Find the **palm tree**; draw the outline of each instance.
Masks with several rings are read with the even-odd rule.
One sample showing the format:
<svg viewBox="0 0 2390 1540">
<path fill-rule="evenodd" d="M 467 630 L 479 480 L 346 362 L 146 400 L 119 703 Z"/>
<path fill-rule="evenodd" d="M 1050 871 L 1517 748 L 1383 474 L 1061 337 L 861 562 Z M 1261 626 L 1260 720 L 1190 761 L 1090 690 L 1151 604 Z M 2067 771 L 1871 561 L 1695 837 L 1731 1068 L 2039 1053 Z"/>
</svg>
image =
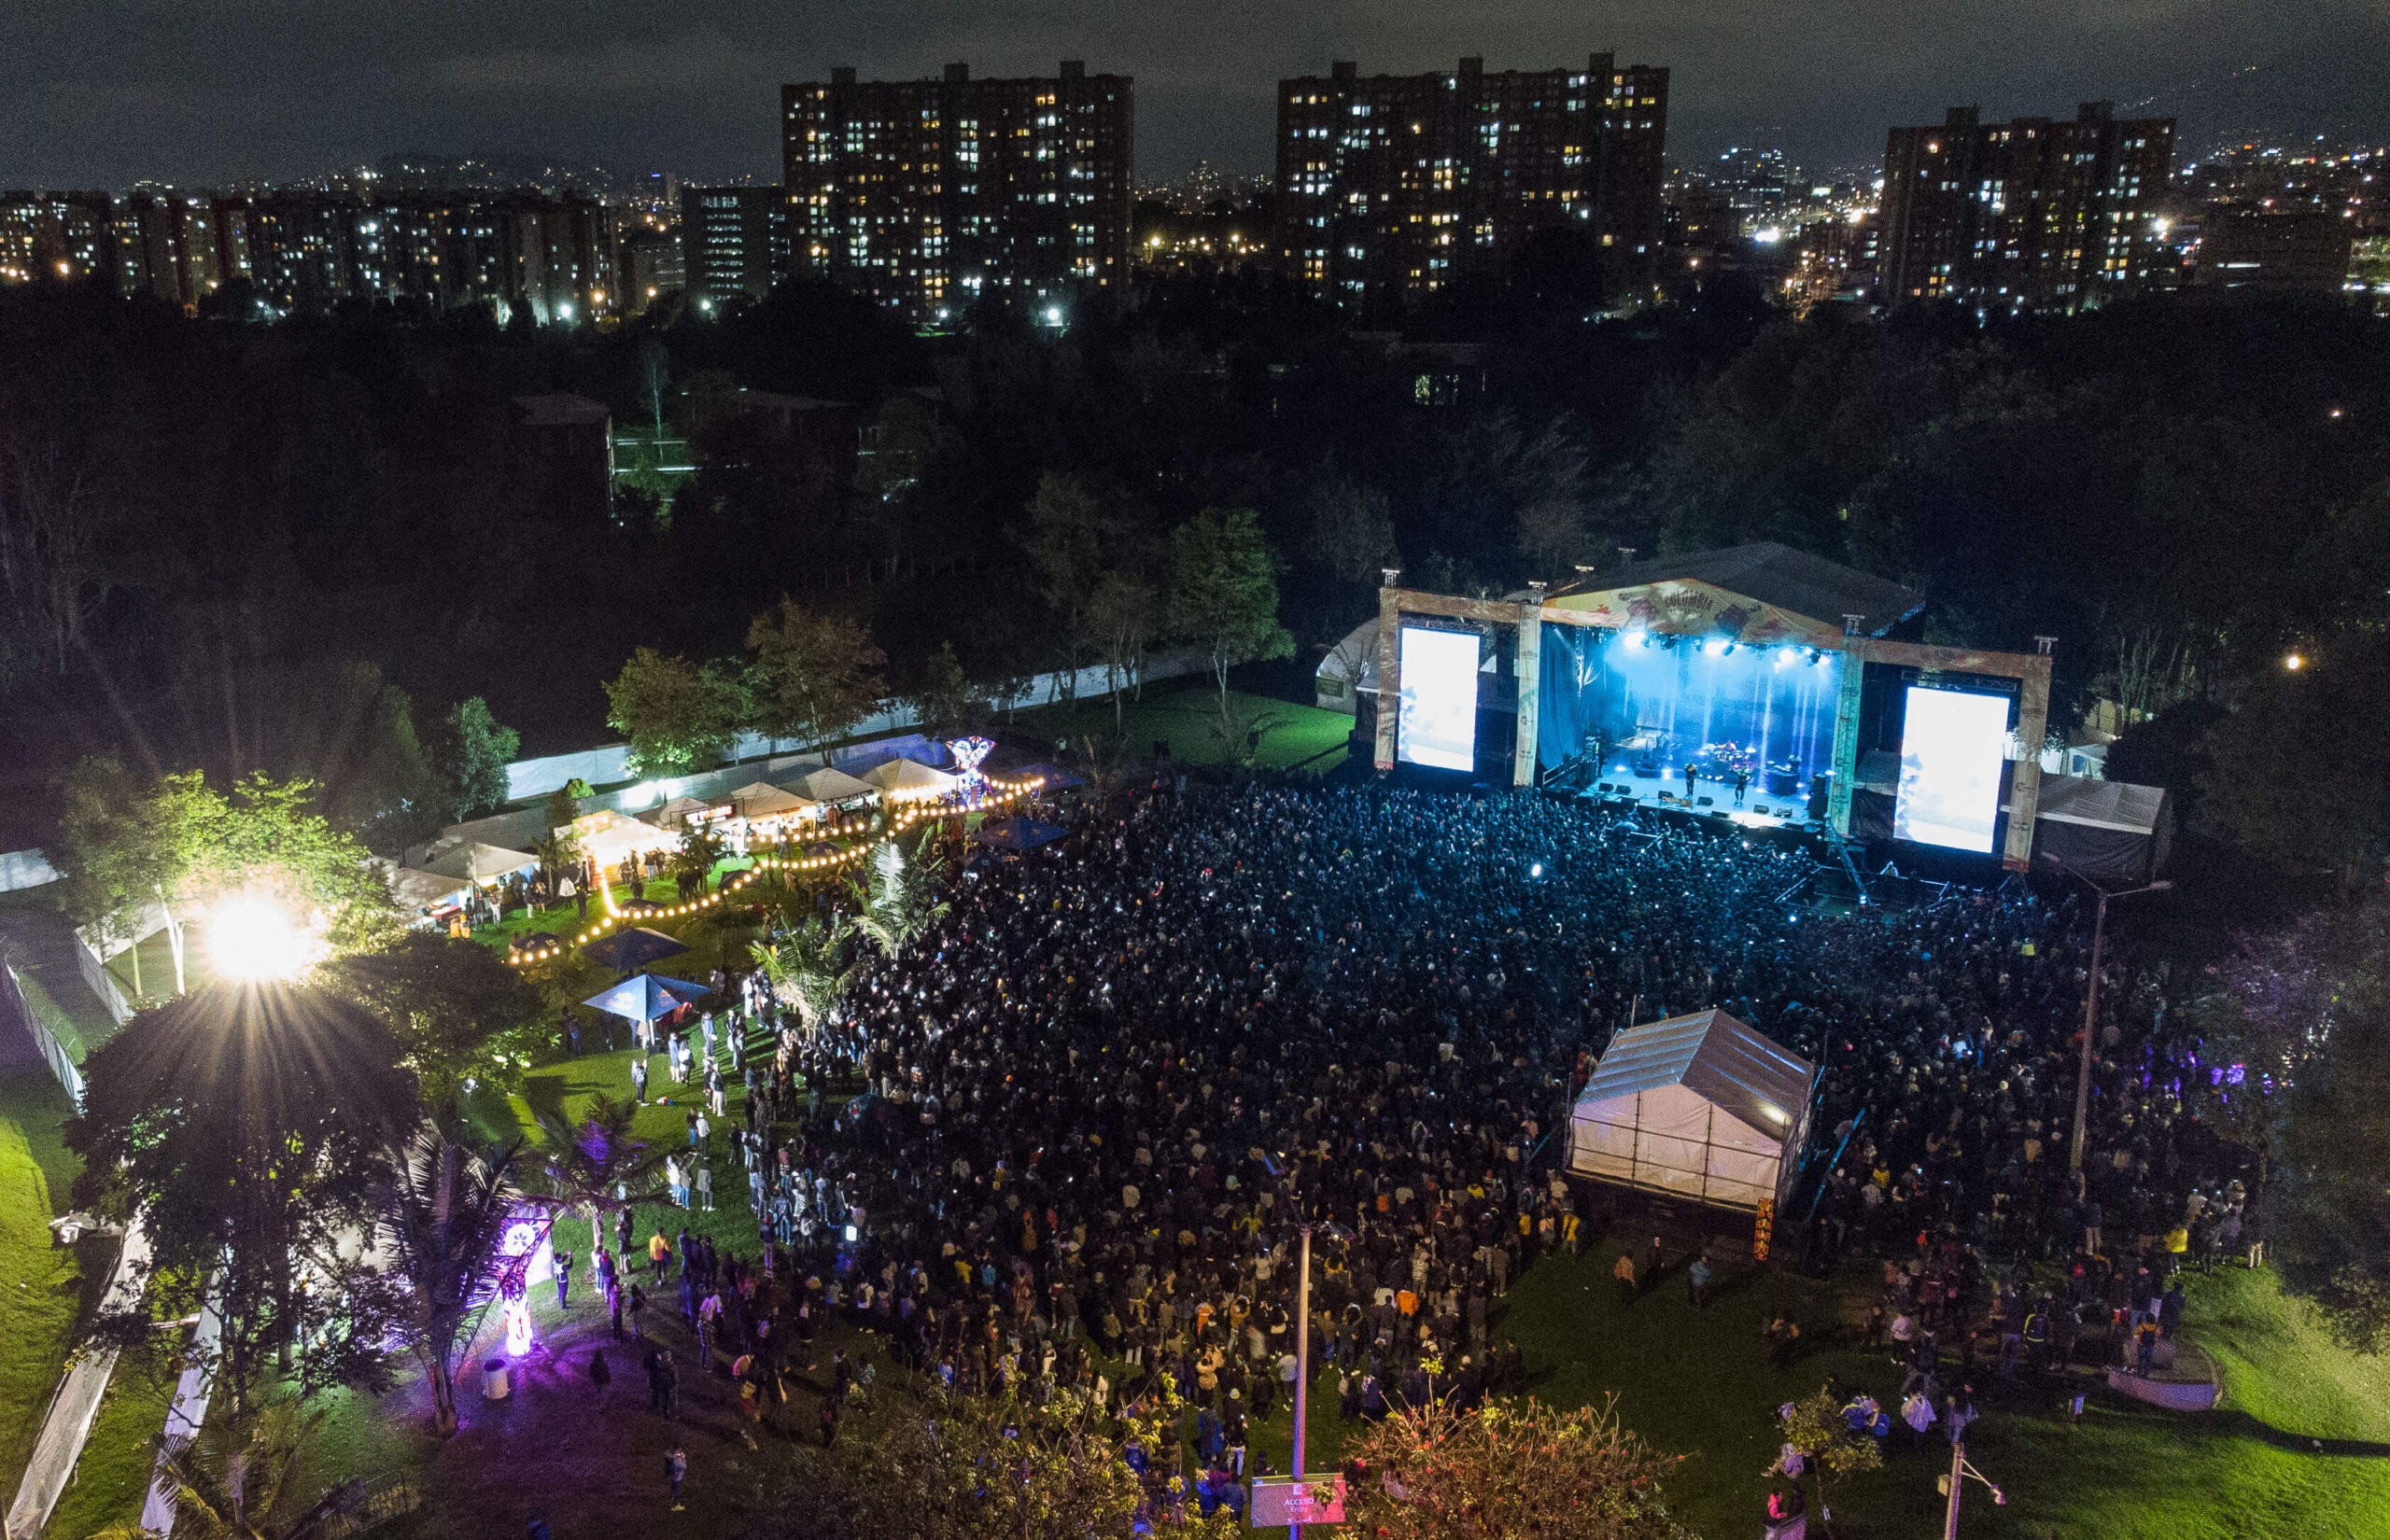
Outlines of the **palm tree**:
<svg viewBox="0 0 2390 1540">
<path fill-rule="evenodd" d="M 564 832 L 543 835 L 534 840 L 532 849 L 542 872 L 552 882 L 567 872 L 577 867 L 583 855 L 579 839 L 569 829 Z"/>
<path fill-rule="evenodd" d="M 788 931 L 776 944 L 752 943 L 750 951 L 778 1001 L 794 1010 L 808 1033 L 818 1030 L 836 1010 L 860 966 L 859 960 L 849 960 L 850 942 L 856 930 L 855 922 L 835 913 L 826 919 L 810 917 Z"/>
<path fill-rule="evenodd" d="M 946 915 L 949 905 L 937 896 L 945 862 L 932 845 L 934 825 L 924 827 L 909 856 L 893 837 L 884 841 L 874 850 L 868 882 L 857 878 L 850 881 L 859 912 L 853 923 L 887 957 L 893 958 Z"/>
<path fill-rule="evenodd" d="M 522 1197 L 506 1174 L 520 1148 L 520 1140 L 483 1158 L 427 1126 L 402 1149 L 390 1152 L 390 1177 L 379 1195 L 379 1225 L 384 1243 L 394 1258 L 392 1272 L 407 1285 L 396 1326 L 433 1386 L 435 1432 L 445 1437 L 458 1426 L 452 1373 L 455 1360 L 497 1289 L 495 1262 Z"/>
<path fill-rule="evenodd" d="M 728 848 L 723 838 L 701 827 L 693 827 L 686 832 L 668 861 L 668 867 L 679 881 L 683 897 L 693 888 L 698 895 L 705 891 L 707 878 Z"/>
<path fill-rule="evenodd" d="M 665 1153 L 631 1137 L 638 1107 L 634 1101 L 599 1093 L 576 1122 L 536 1113 L 541 1138 L 540 1182 L 542 1197 L 556 1207 L 585 1211 L 593 1226 L 593 1254 L 604 1246 L 602 1216 L 641 1201 L 660 1201 L 662 1195 L 653 1179 Z"/>
<path fill-rule="evenodd" d="M 161 1478 L 176 1501 L 175 1533 L 188 1540 L 274 1540 L 285 1532 L 276 1517 L 299 1449 L 322 1420 L 322 1413 L 302 1417 L 294 1402 L 284 1401 L 263 1407 L 253 1420 L 245 1448 L 220 1461 L 204 1452 L 195 1440 L 164 1450 Z M 91 1540 L 155 1540 L 155 1535 L 134 1525 L 112 1526 L 94 1534 Z"/>
</svg>

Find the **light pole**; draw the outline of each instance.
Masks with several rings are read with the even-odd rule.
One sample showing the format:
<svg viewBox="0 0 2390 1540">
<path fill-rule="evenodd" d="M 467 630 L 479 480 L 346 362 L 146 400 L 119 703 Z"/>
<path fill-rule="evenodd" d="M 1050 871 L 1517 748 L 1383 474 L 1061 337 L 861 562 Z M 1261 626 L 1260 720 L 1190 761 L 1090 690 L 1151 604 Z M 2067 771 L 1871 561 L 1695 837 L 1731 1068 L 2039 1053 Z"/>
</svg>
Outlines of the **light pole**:
<svg viewBox="0 0 2390 1540">
<path fill-rule="evenodd" d="M 2074 1113 L 2071 1137 L 2070 1171 L 2080 1176 L 2086 1153 L 2089 1089 L 2094 1057 L 2098 1003 L 2102 964 L 2105 917 L 2110 900 L 2171 889 L 2172 883 L 2163 880 L 2123 890 L 2109 890 L 2067 862 L 2046 855 L 2042 858 L 2091 889 L 2097 896 L 2094 940 L 2088 980 L 2083 1041 L 2079 1062 Z"/>
<path fill-rule="evenodd" d="M 1300 1228 L 1300 1253 L 1298 1294 L 1297 1344 L 1298 1370 L 1294 1391 L 1293 1416 L 1294 1420 L 1290 1473 L 1299 1491 L 1303 1470 L 1307 1411 L 1308 1368 L 1308 1327 L 1312 1225 L 1306 1222 Z M 1289 1522 L 1288 1540 L 1300 1540 L 1300 1524 Z"/>
<path fill-rule="evenodd" d="M 1965 1458 L 1963 1442 L 1953 1443 L 1952 1469 L 1945 1480 L 1947 1497 L 1944 1540 L 1957 1540 L 1961 1492 L 1964 1479 L 1971 1477 L 1982 1482 L 1989 1491 L 1996 1505 L 2004 1505 L 2005 1497 L 2003 1490 L 1970 1464 Z"/>
</svg>

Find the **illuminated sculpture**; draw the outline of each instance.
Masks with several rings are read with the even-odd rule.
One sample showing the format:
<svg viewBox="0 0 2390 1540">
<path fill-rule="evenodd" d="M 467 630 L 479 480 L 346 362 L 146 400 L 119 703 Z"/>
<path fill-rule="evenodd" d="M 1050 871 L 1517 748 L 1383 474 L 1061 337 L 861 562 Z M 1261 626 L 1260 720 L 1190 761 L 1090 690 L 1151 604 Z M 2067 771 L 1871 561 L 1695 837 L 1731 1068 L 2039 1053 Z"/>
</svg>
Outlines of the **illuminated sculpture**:
<svg viewBox="0 0 2390 1540">
<path fill-rule="evenodd" d="M 514 1359 L 524 1356 L 535 1341 L 527 1299 L 528 1269 L 540 1248 L 541 1225 L 528 1219 L 513 1222 L 504 1232 L 500 1246 L 501 1264 L 497 1286 L 505 1326 L 507 1353 Z"/>
<path fill-rule="evenodd" d="M 950 741 L 948 746 L 966 783 L 976 784 L 982 779 L 979 767 L 995 747 L 992 740 L 976 735 Z"/>
</svg>

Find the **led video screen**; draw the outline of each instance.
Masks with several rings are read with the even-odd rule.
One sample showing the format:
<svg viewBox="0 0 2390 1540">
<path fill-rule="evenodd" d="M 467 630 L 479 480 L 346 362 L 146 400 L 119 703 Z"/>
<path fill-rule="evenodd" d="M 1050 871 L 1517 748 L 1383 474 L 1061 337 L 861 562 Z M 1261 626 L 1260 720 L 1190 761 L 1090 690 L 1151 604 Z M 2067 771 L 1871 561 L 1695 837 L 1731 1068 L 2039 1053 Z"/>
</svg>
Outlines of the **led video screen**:
<svg viewBox="0 0 2390 1540">
<path fill-rule="evenodd" d="M 1480 639 L 1476 633 L 1406 626 L 1400 632 L 1399 663 L 1400 682 L 1398 759 L 1425 766 L 1467 772 L 1473 769 L 1479 675 Z"/>
<path fill-rule="evenodd" d="M 2009 737 L 2009 697 L 1912 686 L 1907 689 L 1893 832 L 1897 839 L 1984 854 L 1992 851 L 2002 776 Z"/>
</svg>

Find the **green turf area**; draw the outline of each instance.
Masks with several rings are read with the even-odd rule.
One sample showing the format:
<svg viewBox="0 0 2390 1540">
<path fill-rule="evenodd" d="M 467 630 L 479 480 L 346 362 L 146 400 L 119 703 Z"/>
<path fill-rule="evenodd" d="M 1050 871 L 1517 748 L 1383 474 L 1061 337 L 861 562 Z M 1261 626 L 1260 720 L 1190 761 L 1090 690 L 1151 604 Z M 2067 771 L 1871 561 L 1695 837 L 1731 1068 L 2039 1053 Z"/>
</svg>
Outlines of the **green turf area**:
<svg viewBox="0 0 2390 1540">
<path fill-rule="evenodd" d="M 72 1477 L 43 1533 L 53 1537 L 82 1537 L 113 1525 L 132 1525 L 138 1520 L 154 1466 L 155 1449 L 176 1383 L 176 1372 L 162 1353 L 120 1358 Z"/>
<path fill-rule="evenodd" d="M 71 1109 L 64 1092 L 37 1066 L 0 1078 L 0 1300 L 7 1300 L 7 1329 L 0 1332 L 0 1503 L 13 1495 L 74 1341 L 81 1295 L 77 1253 L 54 1246 L 48 1223 L 65 1209 L 77 1162 L 64 1150 L 59 1132 Z"/>
<path fill-rule="evenodd" d="M 1042 741 L 1068 739 L 1075 749 L 1090 734 L 1107 742 L 1124 738 L 1132 756 L 1149 756 L 1156 740 L 1167 740 L 1174 758 L 1192 764 L 1219 764 L 1225 760 L 1220 738 L 1217 695 L 1210 687 L 1176 687 L 1175 681 L 1149 689 L 1142 699 L 1122 702 L 1119 726 L 1116 731 L 1114 704 L 1109 697 L 1045 707 L 1019 713 L 1008 726 L 1018 735 Z M 1275 721 L 1263 734 L 1257 763 L 1270 768 L 1300 767 L 1319 775 L 1340 764 L 1355 720 L 1347 714 L 1232 691 L 1231 697 L 1248 721 L 1262 713 Z"/>
</svg>

